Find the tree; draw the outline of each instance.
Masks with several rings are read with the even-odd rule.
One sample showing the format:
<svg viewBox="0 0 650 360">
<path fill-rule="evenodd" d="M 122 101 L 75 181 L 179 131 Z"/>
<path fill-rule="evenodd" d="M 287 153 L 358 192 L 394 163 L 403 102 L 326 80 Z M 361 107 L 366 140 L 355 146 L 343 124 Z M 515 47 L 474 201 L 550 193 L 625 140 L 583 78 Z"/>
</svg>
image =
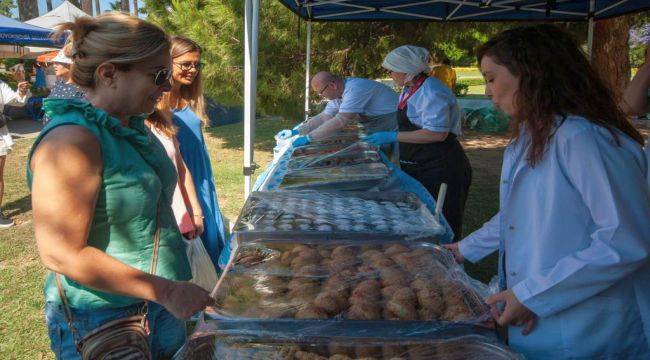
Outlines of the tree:
<svg viewBox="0 0 650 360">
<path fill-rule="evenodd" d="M 133 7 L 134 9 L 133 14 L 136 16 L 138 16 L 139 11 L 138 4 L 138 0 L 133 0 Z"/>
<path fill-rule="evenodd" d="M 81 8 L 81 5 L 80 0 L 69 0 L 73 5 L 79 8 Z"/>
<path fill-rule="evenodd" d="M 17 0 L 18 7 L 19 11 L 20 21 L 26 21 L 35 18 L 39 16 L 37 1 L 35 0 Z"/>
<path fill-rule="evenodd" d="M 605 82 L 611 89 L 617 99 L 619 99 L 630 80 L 630 72 L 629 47 L 628 43 L 630 27 L 630 20 L 627 16 L 596 21 L 594 27 L 592 60 L 592 64 Z"/>
<path fill-rule="evenodd" d="M 47 12 L 49 12 L 53 10 L 52 1 L 53 0 L 46 0 L 46 6 Z"/>
<path fill-rule="evenodd" d="M 131 13 L 130 12 L 129 0 L 121 0 L 121 3 L 120 10 L 127 13 Z"/>
<path fill-rule="evenodd" d="M 121 0 L 117 0 L 109 4 L 109 7 L 111 11 L 121 11 Z"/>
<path fill-rule="evenodd" d="M 81 10 L 85 12 L 91 16 L 93 16 L 93 0 L 82 0 L 81 3 Z"/>
<path fill-rule="evenodd" d="M 473 55 L 474 47 L 498 31 L 512 25 L 479 23 L 447 24 L 417 22 L 403 23 L 364 22 L 360 23 L 313 23 L 312 70 L 331 70 L 341 74 L 374 78 L 387 76 L 380 65 L 384 55 L 397 46 L 407 44 L 420 45 L 443 53 L 449 57 L 455 65 L 472 65 L 475 61 Z M 206 92 L 218 102 L 230 105 L 241 104 L 243 100 L 243 0 L 145 0 L 144 5 L 149 19 L 157 23 L 170 32 L 190 37 L 203 46 L 206 66 L 203 71 Z M 298 116 L 302 113 L 304 90 L 305 32 L 304 22 L 276 1 L 264 1 L 260 9 L 260 21 L 258 71 L 258 108 L 261 113 Z"/>
<path fill-rule="evenodd" d="M 97 15 L 101 14 L 101 11 L 100 0 L 94 0 L 95 10 L 95 15 Z"/>
<path fill-rule="evenodd" d="M 13 0 L 0 0 L 0 14 L 8 17 L 12 17 L 12 15 L 11 11 L 16 7 L 14 4 Z"/>
</svg>

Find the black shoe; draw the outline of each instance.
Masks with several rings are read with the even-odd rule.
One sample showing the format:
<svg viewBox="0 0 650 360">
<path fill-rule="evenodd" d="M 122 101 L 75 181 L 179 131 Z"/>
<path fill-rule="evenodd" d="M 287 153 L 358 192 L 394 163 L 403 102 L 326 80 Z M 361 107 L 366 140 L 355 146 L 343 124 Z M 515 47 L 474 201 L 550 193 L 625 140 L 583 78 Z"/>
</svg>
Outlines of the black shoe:
<svg viewBox="0 0 650 360">
<path fill-rule="evenodd" d="M 3 213 L 1 211 L 0 213 L 0 229 L 4 229 L 12 227 L 14 225 L 14 221 L 9 218 L 5 217 Z"/>
</svg>

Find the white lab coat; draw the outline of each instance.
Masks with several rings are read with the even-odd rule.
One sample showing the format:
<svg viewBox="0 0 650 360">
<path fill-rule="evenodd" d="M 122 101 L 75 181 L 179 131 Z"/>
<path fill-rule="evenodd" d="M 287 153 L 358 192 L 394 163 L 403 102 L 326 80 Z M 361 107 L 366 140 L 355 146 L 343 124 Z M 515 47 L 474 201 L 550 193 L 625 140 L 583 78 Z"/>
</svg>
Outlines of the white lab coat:
<svg viewBox="0 0 650 360">
<path fill-rule="evenodd" d="M 510 345 L 530 359 L 650 359 L 650 192 L 646 184 L 647 163 L 641 146 L 620 132 L 618 147 L 607 130 L 580 117 L 570 116 L 563 123 L 558 116 L 556 130 L 541 161 L 533 169 L 525 159 L 529 137 L 524 133 L 520 139 L 505 149 L 500 188 L 500 211 L 484 226 L 461 241 L 459 245 L 460 253 L 470 261 L 476 261 L 499 249 L 505 250 L 505 267 L 503 271 L 507 286 L 524 305 L 540 317 L 537 328 L 527 336 L 521 335 L 521 328 L 510 326 L 509 331 Z"/>
<path fill-rule="evenodd" d="M 18 91 L 13 90 L 4 82 L 0 80 L 0 111 L 1 113 L 4 109 L 5 104 L 15 100 L 20 103 L 25 103 L 30 96 L 29 89 L 24 96 L 21 96 Z M 11 149 L 14 143 L 8 129 L 6 125 L 0 128 L 0 141 L 2 141 L 2 144 L 0 144 L 0 148 L 7 149 L 5 148 Z M 0 152 L 4 153 L 8 150 L 2 150 Z"/>
</svg>

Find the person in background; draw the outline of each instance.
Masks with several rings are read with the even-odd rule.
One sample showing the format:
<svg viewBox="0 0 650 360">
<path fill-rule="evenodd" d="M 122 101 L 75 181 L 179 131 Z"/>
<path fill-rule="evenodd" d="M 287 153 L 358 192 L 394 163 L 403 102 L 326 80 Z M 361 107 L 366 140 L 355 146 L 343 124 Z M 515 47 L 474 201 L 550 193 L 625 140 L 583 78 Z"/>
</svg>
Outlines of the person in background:
<svg viewBox="0 0 650 360">
<path fill-rule="evenodd" d="M 379 132 L 366 137 L 365 141 L 377 145 L 399 141 L 400 167 L 408 174 L 420 182 L 428 190 L 432 197 L 436 200 L 442 183 L 446 183 L 448 188 L 443 207 L 443 213 L 458 241 L 461 237 L 463 214 L 471 182 L 472 170 L 468 159 L 458 139 L 461 134 L 460 111 L 453 92 L 438 79 L 428 76 L 430 54 L 425 48 L 409 45 L 405 45 L 392 50 L 384 59 L 382 66 L 389 71 L 391 77 L 396 85 L 404 88 L 400 96 L 400 101 L 397 107 L 399 131 Z"/>
<path fill-rule="evenodd" d="M 52 99 L 58 98 L 61 99 L 85 99 L 85 91 L 72 81 L 71 73 L 72 59 L 67 53 L 71 53 L 71 43 L 62 48 L 59 52 L 52 60 L 53 65 L 57 79 L 55 84 L 47 98 Z M 43 123 L 46 124 L 51 120 L 46 113 L 43 117 Z"/>
<path fill-rule="evenodd" d="M 627 119 L 610 92 L 570 34 L 552 24 L 504 30 L 477 49 L 477 60 L 486 82 L 486 93 L 498 108 L 512 118 L 512 138 L 505 151 L 501 175 L 499 212 L 479 229 L 458 243 L 447 245 L 459 262 L 465 259 L 475 262 L 495 251 L 499 251 L 498 273 L 501 292 L 486 299 L 498 324 L 507 327 L 509 345 L 529 359 L 650 359 L 650 251 L 650 191 L 644 182 L 648 169 L 642 148 L 643 138 Z"/>
<path fill-rule="evenodd" d="M 106 323 L 142 313 L 146 303 L 150 348 L 153 359 L 171 357 L 184 343 L 186 335 L 185 319 L 214 302 L 208 292 L 188 281 L 192 276 L 183 241 L 171 208 L 172 197 L 177 180 L 175 169 L 162 147 L 147 130 L 142 115 L 151 113 L 164 92 L 170 90 L 171 63 L 169 38 L 162 29 L 137 17 L 119 13 L 109 13 L 93 17 L 79 17 L 58 27 L 57 36 L 67 29 L 72 40 L 72 80 L 87 91 L 87 101 L 78 99 L 45 99 L 44 109 L 51 119 L 36 140 L 28 157 L 27 178 L 31 189 L 35 236 L 41 260 L 49 271 L 45 285 L 45 314 L 52 350 L 58 359 L 81 359 L 76 346 L 79 340 Z M 69 308 L 72 317 L 66 315 Z"/>
<path fill-rule="evenodd" d="M 33 67 L 34 71 L 35 80 L 34 85 L 35 89 L 39 90 L 39 91 L 47 89 L 46 85 L 46 81 L 45 70 L 44 68 L 45 64 L 39 62 L 35 62 Z"/>
<path fill-rule="evenodd" d="M 164 113 L 157 108 L 148 118 L 145 122 L 154 136 L 158 139 L 175 167 L 178 174 L 178 180 L 174 192 L 172 202 L 172 209 L 180 231 L 186 240 L 193 240 L 202 234 L 203 230 L 203 216 L 200 203 L 197 196 L 191 174 L 187 169 L 180 152 L 178 142 L 175 135 L 177 130 L 173 123 L 172 117 L 171 113 Z"/>
<path fill-rule="evenodd" d="M 14 221 L 5 216 L 1 208 L 4 192 L 4 169 L 7 156 L 11 151 L 13 146 L 13 141 L 6 122 L 8 118 L 4 114 L 0 114 L 0 225 L 0 229 L 9 228 L 14 225 Z M 5 104 L 12 102 L 16 102 L 24 104 L 30 96 L 29 83 L 24 81 L 17 84 L 18 90 L 16 91 L 12 90 L 6 83 L 0 80 L 0 113 L 4 111 Z"/>
<path fill-rule="evenodd" d="M 436 78 L 452 90 L 452 93 L 455 88 L 457 80 L 457 75 L 455 71 L 451 65 L 451 62 L 447 56 L 443 54 L 438 56 L 441 58 L 440 63 L 435 65 L 432 69 L 430 75 Z"/>
<path fill-rule="evenodd" d="M 328 101 L 324 110 L 319 114 L 310 118 L 292 130 L 282 130 L 276 135 L 280 139 L 287 139 L 295 135 L 301 135 L 293 141 L 293 146 L 304 146 L 315 140 L 320 140 L 331 136 L 355 121 L 359 123 L 367 134 L 382 131 L 397 131 L 396 115 L 395 110 L 397 106 L 397 94 L 389 87 L 379 82 L 363 78 L 349 77 L 345 78 L 325 71 L 320 71 L 311 78 L 311 88 L 320 96 Z M 389 153 L 389 149 L 384 149 Z"/>
<path fill-rule="evenodd" d="M 183 160 L 192 176 L 201 207 L 192 215 L 197 221 L 202 220 L 204 227 L 201 239 L 213 262 L 216 267 L 222 249 L 226 248 L 226 235 L 224 222 L 219 206 L 210 158 L 205 142 L 202 129 L 208 120 L 205 111 L 205 103 L 202 84 L 201 71 L 201 47 L 195 42 L 187 38 L 176 36 L 171 39 L 172 45 L 171 49 L 173 68 L 171 83 L 172 87 L 170 92 L 164 94 L 157 107 L 165 112 L 173 112 L 174 125 L 178 128 L 176 135 Z"/>
<path fill-rule="evenodd" d="M 23 59 L 19 59 L 17 63 L 9 69 L 12 71 L 12 72 L 17 83 L 18 83 L 22 82 L 26 80 L 24 61 Z"/>
<path fill-rule="evenodd" d="M 51 90 L 54 87 L 57 80 L 56 72 L 53 63 L 49 60 L 45 69 L 46 80 L 46 84 L 47 88 Z"/>
</svg>

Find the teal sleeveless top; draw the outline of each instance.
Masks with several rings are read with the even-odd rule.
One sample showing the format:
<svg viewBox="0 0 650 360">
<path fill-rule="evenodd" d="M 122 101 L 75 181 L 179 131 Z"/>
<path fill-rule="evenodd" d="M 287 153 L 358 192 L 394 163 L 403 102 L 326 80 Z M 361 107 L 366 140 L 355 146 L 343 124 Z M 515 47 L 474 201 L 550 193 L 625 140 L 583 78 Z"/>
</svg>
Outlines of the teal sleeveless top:
<svg viewBox="0 0 650 360">
<path fill-rule="evenodd" d="M 75 125 L 84 127 L 95 135 L 101 147 L 103 163 L 102 180 L 87 243 L 122 262 L 145 272 L 150 270 L 153 248 L 153 236 L 156 229 L 157 215 L 159 211 L 161 233 L 156 275 L 172 280 L 186 281 L 192 277 L 184 245 L 171 209 L 171 199 L 177 180 L 175 168 L 162 147 L 146 129 L 142 117 L 131 117 L 128 128 L 103 111 L 80 99 L 45 99 L 43 106 L 46 114 L 51 120 L 41 132 L 29 153 L 27 171 L 27 181 L 31 189 L 33 175 L 29 165 L 34 151 L 44 137 L 54 128 L 64 125 Z M 94 290 L 65 277 L 61 277 L 63 287 L 71 308 L 94 309 L 124 307 L 143 300 Z M 60 303 L 60 299 L 52 273 L 48 273 L 44 290 L 46 301 Z"/>
</svg>

